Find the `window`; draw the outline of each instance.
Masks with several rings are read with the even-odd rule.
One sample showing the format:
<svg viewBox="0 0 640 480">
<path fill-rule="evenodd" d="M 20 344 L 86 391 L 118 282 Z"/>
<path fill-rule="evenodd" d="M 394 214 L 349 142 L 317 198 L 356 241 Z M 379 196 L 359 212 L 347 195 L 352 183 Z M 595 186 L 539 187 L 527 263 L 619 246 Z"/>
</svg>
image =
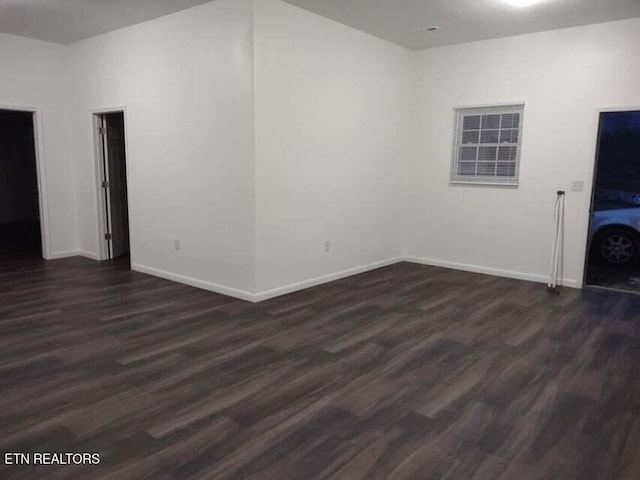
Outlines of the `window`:
<svg viewBox="0 0 640 480">
<path fill-rule="evenodd" d="M 456 111 L 455 138 L 451 176 L 451 183 L 507 184 L 518 185 L 520 151 L 522 131 L 523 105 L 501 107 L 460 109 Z"/>
</svg>

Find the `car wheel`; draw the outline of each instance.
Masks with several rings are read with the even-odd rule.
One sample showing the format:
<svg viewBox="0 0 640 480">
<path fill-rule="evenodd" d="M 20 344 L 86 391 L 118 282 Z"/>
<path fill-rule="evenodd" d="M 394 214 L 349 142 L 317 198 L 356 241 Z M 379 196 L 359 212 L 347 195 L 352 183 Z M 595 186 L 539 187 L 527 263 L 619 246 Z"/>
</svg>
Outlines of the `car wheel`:
<svg viewBox="0 0 640 480">
<path fill-rule="evenodd" d="M 597 252 L 601 260 L 605 263 L 618 266 L 627 265 L 634 263 L 638 260 L 638 255 L 640 252 L 640 247 L 637 236 L 625 229 L 610 229 L 599 235 L 596 245 Z"/>
</svg>

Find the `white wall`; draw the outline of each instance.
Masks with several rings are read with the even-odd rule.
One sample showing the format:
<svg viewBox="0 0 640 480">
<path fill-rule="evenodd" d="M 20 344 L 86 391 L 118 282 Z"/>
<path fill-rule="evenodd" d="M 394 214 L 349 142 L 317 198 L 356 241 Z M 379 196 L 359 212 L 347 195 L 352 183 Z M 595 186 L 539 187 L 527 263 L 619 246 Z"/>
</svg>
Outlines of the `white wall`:
<svg viewBox="0 0 640 480">
<path fill-rule="evenodd" d="M 75 253 L 98 254 L 97 192 L 91 111 L 126 106 L 133 262 L 136 269 L 247 298 L 262 298 L 409 255 L 412 260 L 540 280 L 547 276 L 554 192 L 559 188 L 569 189 L 572 180 L 592 181 L 598 106 L 640 106 L 640 59 L 634 52 L 640 41 L 639 19 L 448 47 L 413 53 L 277 0 L 219 0 L 66 47 L 0 34 L 0 104 L 40 108 L 50 231 L 50 252 L 56 256 Z M 526 102 L 520 187 L 516 189 L 448 186 L 454 107 Z M 589 187 L 584 193 L 568 193 L 565 276 L 572 285 L 581 281 L 588 221 Z M 174 251 L 174 238 L 182 241 L 182 251 Z M 325 241 L 331 241 L 332 250 L 325 253 Z"/>
<path fill-rule="evenodd" d="M 571 180 L 584 180 L 587 187 L 583 193 L 568 192 L 566 216 L 566 256 L 563 275 L 571 285 L 581 285 L 586 242 L 597 129 L 597 108 L 616 106 L 640 106 L 640 56 L 636 53 L 640 40 L 640 19 L 630 20 L 435 49 L 416 53 L 418 101 L 417 148 L 408 176 L 407 229 L 407 253 L 426 262 L 541 280 L 547 276 L 553 225 L 552 212 L 556 189 L 570 190 Z M 448 185 L 452 143 L 453 109 L 459 106 L 503 104 L 526 101 L 522 150 L 520 188 L 512 189 Z"/>
<path fill-rule="evenodd" d="M 255 4 L 256 234 L 256 284 L 258 293 L 286 291 L 290 285 L 305 285 L 320 277 L 328 278 L 340 272 L 394 259 L 401 255 L 402 201 L 402 176 L 407 166 L 408 156 L 411 79 L 410 53 L 404 49 L 277 0 L 259 0 Z M 331 241 L 331 252 L 325 252 L 325 241 Z"/>
<path fill-rule="evenodd" d="M 42 216 L 49 230 L 48 241 L 44 251 L 45 257 L 54 257 L 75 253 L 77 245 L 75 197 L 76 193 L 75 171 L 69 154 L 70 148 L 69 108 L 70 96 L 69 82 L 71 77 L 68 51 L 67 47 L 0 33 L 0 108 L 19 108 L 36 109 L 39 118 L 40 176 L 43 181 L 40 193 L 45 197 L 48 208 L 43 209 Z"/>
<path fill-rule="evenodd" d="M 76 102 L 73 121 L 76 164 L 79 182 L 78 200 L 81 249 L 98 252 L 95 162 L 91 116 L 91 110 L 125 106 L 128 152 L 132 261 L 134 268 L 156 274 L 235 294 L 254 291 L 254 186 L 252 52 L 252 0 L 218 0 L 185 11 L 78 43 L 71 47 L 76 76 L 74 84 Z M 174 238 L 181 239 L 182 250 L 174 251 Z"/>
</svg>

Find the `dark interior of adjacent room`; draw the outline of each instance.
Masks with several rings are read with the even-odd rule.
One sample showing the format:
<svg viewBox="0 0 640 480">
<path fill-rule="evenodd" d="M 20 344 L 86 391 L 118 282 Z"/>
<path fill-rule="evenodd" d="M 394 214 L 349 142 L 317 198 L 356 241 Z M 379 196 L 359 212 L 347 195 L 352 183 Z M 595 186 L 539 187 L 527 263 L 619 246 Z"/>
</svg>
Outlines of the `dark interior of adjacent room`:
<svg viewBox="0 0 640 480">
<path fill-rule="evenodd" d="M 6 257 L 15 255 L 42 256 L 41 233 L 34 130 L 33 113 L 0 109 L 0 256 Z"/>
</svg>

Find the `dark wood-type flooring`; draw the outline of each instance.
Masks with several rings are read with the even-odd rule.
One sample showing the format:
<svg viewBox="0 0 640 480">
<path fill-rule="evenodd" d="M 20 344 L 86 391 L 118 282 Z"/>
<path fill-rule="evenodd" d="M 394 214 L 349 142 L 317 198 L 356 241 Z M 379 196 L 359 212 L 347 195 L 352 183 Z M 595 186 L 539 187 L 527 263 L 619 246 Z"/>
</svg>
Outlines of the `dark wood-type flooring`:
<svg viewBox="0 0 640 480">
<path fill-rule="evenodd" d="M 640 296 L 565 289 L 557 298 L 546 293 L 544 285 L 403 263 L 255 305 L 129 271 L 120 263 L 101 263 L 75 258 L 51 262 L 18 260 L 0 265 L 0 479 L 322 479 L 566 480 L 571 479 L 640 479 Z M 5 452 L 99 452 L 99 466 L 4 466 Z"/>
</svg>

